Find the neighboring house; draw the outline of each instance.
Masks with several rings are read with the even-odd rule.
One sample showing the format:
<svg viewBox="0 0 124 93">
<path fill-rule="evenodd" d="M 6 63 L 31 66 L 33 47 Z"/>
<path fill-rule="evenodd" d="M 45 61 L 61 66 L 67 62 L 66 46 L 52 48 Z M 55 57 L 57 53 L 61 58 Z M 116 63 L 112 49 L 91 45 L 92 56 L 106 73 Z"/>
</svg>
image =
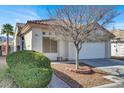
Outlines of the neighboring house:
<svg viewBox="0 0 124 93">
<path fill-rule="evenodd" d="M 76 52 L 75 52 L 76 50 L 74 44 L 70 41 L 65 40 L 53 35 L 53 37 L 50 32 L 49 34 L 50 28 L 49 30 L 49 25 L 53 24 L 55 20 L 50 20 L 51 19 L 47 20 L 41 20 L 27 21 L 27 23 L 25 24 L 21 23 L 17 23 L 16 26 L 16 30 L 14 38 L 14 51 L 25 50 L 34 50 L 43 53 L 49 58 L 52 60 L 62 59 L 63 60 L 75 60 Z M 84 43 L 81 51 L 80 52 L 80 59 L 85 59 L 102 58 L 110 58 L 111 56 L 111 47 L 110 38 L 114 36 L 113 34 L 108 31 L 104 28 L 102 28 L 102 32 L 107 34 L 111 37 L 105 42 L 106 41 L 100 41 L 90 42 Z"/>
<path fill-rule="evenodd" d="M 2 56 L 8 55 L 6 53 L 6 42 L 3 42 L 1 47 L 2 49 Z M 9 53 L 12 53 L 14 49 L 13 44 L 13 42 L 10 42 L 9 45 Z"/>
<path fill-rule="evenodd" d="M 6 55 L 6 37 L 4 36 L 0 36 L 0 56 L 2 56 Z M 13 38 L 11 36 L 9 39 L 10 43 L 9 41 L 9 51 L 10 53 L 13 52 L 14 47 L 13 46 Z"/>
<path fill-rule="evenodd" d="M 114 56 L 124 56 L 124 30 L 113 30 L 112 32 L 115 36 L 115 38 L 110 42 L 112 42 L 111 45 L 111 51 L 112 49 L 111 55 Z"/>
<path fill-rule="evenodd" d="M 1 44 L 0 42 L 0 56 L 5 56 L 6 54 L 6 42 L 2 42 Z M 9 45 L 9 51 L 10 53 L 13 52 L 14 47 L 13 46 L 13 42 L 10 42 Z"/>
</svg>

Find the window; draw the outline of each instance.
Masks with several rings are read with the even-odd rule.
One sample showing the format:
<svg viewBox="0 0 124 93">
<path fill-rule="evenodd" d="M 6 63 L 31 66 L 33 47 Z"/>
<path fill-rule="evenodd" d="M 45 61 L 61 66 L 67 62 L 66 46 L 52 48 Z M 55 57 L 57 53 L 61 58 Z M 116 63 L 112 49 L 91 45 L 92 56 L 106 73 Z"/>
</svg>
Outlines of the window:
<svg viewBox="0 0 124 93">
<path fill-rule="evenodd" d="M 57 53 L 57 41 L 49 38 L 50 37 L 43 37 L 43 52 L 48 53 Z"/>
</svg>

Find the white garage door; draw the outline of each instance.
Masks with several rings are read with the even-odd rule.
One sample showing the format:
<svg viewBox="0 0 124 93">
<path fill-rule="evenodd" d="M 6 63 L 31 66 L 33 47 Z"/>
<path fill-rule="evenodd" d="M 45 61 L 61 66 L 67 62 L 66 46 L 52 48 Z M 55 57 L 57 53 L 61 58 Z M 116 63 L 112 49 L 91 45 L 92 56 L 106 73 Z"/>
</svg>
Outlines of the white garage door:
<svg viewBox="0 0 124 93">
<path fill-rule="evenodd" d="M 105 43 L 85 43 L 84 45 L 83 43 L 82 50 L 80 52 L 80 59 L 87 59 L 100 58 L 105 58 Z M 73 43 L 69 43 L 69 58 L 70 60 L 74 60 L 76 55 L 76 51 L 75 47 Z"/>
</svg>

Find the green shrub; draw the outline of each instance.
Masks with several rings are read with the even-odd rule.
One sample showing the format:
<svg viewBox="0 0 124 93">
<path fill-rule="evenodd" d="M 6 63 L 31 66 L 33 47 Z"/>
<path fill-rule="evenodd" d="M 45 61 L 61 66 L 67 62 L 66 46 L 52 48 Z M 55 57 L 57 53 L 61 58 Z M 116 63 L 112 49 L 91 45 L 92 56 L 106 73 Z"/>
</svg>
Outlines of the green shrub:
<svg viewBox="0 0 124 93">
<path fill-rule="evenodd" d="M 19 88 L 20 87 L 29 88 L 33 88 L 46 87 L 49 83 L 52 77 L 52 70 L 49 68 L 38 68 L 34 67 L 34 68 L 31 67 L 26 64 L 21 65 L 23 64 L 20 65 L 22 66 L 16 65 L 16 67 L 11 69 L 10 72 L 15 81 Z"/>
<path fill-rule="evenodd" d="M 32 51 L 18 51 L 20 52 L 16 52 L 8 55 L 6 60 L 7 60 L 8 65 L 9 67 L 9 71 L 11 76 L 15 81 L 17 85 L 17 86 L 22 87 L 28 87 L 33 88 L 42 87 L 46 87 L 49 83 L 52 77 L 52 71 L 50 63 L 50 60 L 42 54 L 38 52 Z"/>
<path fill-rule="evenodd" d="M 26 50 L 24 51 L 15 52 L 13 53 L 8 55 L 7 58 L 7 62 L 10 67 L 17 64 L 17 63 L 21 63 L 22 65 L 22 63 L 27 64 L 31 63 L 35 66 L 42 67 L 46 67 L 50 68 L 51 67 L 50 64 L 50 60 L 42 54 L 38 52 Z"/>
</svg>

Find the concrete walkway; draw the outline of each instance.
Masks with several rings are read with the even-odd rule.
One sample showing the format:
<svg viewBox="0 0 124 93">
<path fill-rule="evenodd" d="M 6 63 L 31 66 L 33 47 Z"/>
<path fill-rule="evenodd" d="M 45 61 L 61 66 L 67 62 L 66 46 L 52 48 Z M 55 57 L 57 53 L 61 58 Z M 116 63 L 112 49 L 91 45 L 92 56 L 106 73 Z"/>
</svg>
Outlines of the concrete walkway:
<svg viewBox="0 0 124 93">
<path fill-rule="evenodd" d="M 6 65 L 6 57 L 1 57 L 0 55 L 0 66 Z"/>
<path fill-rule="evenodd" d="M 70 86 L 66 84 L 63 80 L 59 79 L 54 73 L 51 81 L 49 85 L 48 84 L 48 88 L 70 88 Z"/>
<path fill-rule="evenodd" d="M 119 75 L 124 76 L 124 61 L 117 60 L 113 59 L 87 59 L 85 60 L 80 60 L 81 63 L 85 63 L 85 64 L 98 68 L 96 69 L 100 69 L 109 73 L 113 75 Z"/>
</svg>

